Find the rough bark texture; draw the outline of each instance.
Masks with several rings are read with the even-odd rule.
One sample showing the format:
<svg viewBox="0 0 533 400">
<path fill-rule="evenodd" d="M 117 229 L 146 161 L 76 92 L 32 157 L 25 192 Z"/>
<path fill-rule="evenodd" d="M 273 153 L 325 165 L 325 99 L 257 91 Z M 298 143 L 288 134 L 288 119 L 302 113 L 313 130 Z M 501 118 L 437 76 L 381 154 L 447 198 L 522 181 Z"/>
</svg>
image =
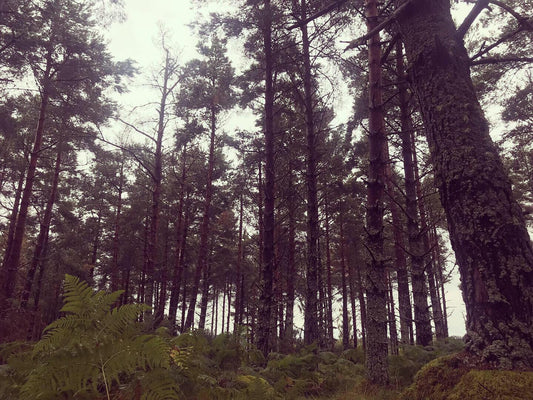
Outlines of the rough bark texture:
<svg viewBox="0 0 533 400">
<path fill-rule="evenodd" d="M 369 51 L 369 132 L 370 162 L 368 178 L 367 215 L 368 246 L 370 262 L 367 269 L 366 290 L 367 294 L 366 349 L 366 363 L 368 379 L 373 383 L 380 384 L 387 384 L 389 379 L 388 375 L 387 308 L 387 292 L 386 275 L 383 248 L 383 227 L 385 168 L 386 164 L 385 155 L 386 136 L 384 126 L 382 91 L 381 64 L 381 47 L 379 34 L 375 34 L 368 41 Z M 372 30 L 378 23 L 378 5 L 376 0 L 365 0 L 368 32 Z"/>
<path fill-rule="evenodd" d="M 274 149 L 274 112 L 273 65 L 272 42 L 272 13 L 270 0 L 265 0 L 263 12 L 264 17 L 262 26 L 263 34 L 265 58 L 265 171 L 264 207 L 263 234 L 263 255 L 261 277 L 262 284 L 258 316 L 257 339 L 258 349 L 266 355 L 270 352 L 272 335 L 275 331 L 271 325 L 273 306 L 273 294 L 274 250 L 274 229 L 275 225 L 274 214 L 274 186 L 275 182 Z"/>
<path fill-rule="evenodd" d="M 399 24 L 411 70 L 411 78 L 422 112 L 435 171 L 436 182 L 447 218 L 451 242 L 455 252 L 461 276 L 461 285 L 467 312 L 466 349 L 480 361 L 501 368 L 514 368 L 533 367 L 533 252 L 522 213 L 511 192 L 511 185 L 489 134 L 489 128 L 478 101 L 470 77 L 468 56 L 462 43 L 456 39 L 455 28 L 451 17 L 449 0 L 415 0 L 399 17 Z"/>
</svg>

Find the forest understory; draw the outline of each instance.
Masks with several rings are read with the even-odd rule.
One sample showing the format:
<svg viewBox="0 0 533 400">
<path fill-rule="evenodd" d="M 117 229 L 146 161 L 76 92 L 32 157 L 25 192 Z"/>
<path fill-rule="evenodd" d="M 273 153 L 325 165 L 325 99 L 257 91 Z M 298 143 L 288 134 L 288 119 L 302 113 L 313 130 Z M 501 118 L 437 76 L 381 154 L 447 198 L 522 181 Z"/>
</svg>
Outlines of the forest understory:
<svg viewBox="0 0 533 400">
<path fill-rule="evenodd" d="M 147 20 L 128 27 L 131 39 L 148 24 L 151 7 L 173 6 L 171 25 L 160 24 L 151 48 L 158 56 L 134 53 L 134 58 L 118 59 L 111 49 L 113 26 L 121 26 L 139 4 L 120 0 L 1 0 L 0 15 L 0 398 L 4 399 L 396 399 L 433 400 L 530 399 L 533 392 L 533 248 L 530 235 L 533 200 L 533 0 L 204 0 L 160 1 L 140 8 Z M 196 43 L 181 43 L 185 16 Z M 459 279 L 465 315 L 457 312 Z"/>
</svg>

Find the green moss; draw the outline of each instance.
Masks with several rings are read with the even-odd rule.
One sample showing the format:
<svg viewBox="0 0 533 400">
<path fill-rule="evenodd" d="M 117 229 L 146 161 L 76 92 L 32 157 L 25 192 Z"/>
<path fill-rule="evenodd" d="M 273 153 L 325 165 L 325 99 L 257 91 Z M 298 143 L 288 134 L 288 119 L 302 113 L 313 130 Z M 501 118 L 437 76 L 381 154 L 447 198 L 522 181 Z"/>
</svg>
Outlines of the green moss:
<svg viewBox="0 0 533 400">
<path fill-rule="evenodd" d="M 472 400 L 494 399 L 503 400 L 530 400 L 533 395 L 533 372 L 506 371 L 490 370 L 486 371 L 472 370 L 467 373 L 453 389 L 446 400 L 463 400 L 467 399 Z"/>
<path fill-rule="evenodd" d="M 414 383 L 402 393 L 401 400 L 446 400 L 448 394 L 461 379 L 467 370 L 460 368 L 456 357 L 452 356 L 445 356 L 432 361 L 425 366 L 416 374 Z"/>
<path fill-rule="evenodd" d="M 533 372 L 506 371 L 494 370 L 470 370 L 464 367 L 457 356 L 447 356 L 435 360 L 426 365 L 417 373 L 414 383 L 402 393 L 400 400 L 484 400 L 488 399 L 509 400 L 527 400 L 532 398 L 533 388 Z"/>
</svg>

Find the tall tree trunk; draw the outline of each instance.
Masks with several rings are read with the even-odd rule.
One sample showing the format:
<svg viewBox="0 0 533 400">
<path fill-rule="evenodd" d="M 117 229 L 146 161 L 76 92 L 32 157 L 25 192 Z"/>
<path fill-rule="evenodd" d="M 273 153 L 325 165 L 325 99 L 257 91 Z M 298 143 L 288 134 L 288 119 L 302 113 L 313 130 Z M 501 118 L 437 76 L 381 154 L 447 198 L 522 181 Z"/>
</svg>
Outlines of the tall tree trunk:
<svg viewBox="0 0 533 400">
<path fill-rule="evenodd" d="M 414 312 L 414 319 L 416 330 L 416 344 L 425 346 L 432 342 L 432 336 L 429 309 L 427 301 L 427 289 L 425 277 L 424 248 L 423 250 L 422 235 L 419 226 L 418 209 L 416 189 L 416 181 L 414 172 L 413 149 L 411 138 L 413 130 L 408 103 L 408 98 L 404 74 L 403 57 L 401 53 L 396 59 L 400 83 L 398 83 L 400 104 L 402 153 L 404 166 L 405 184 L 405 206 L 407 221 L 407 226 L 411 264 Z"/>
<path fill-rule="evenodd" d="M 402 228 L 403 223 L 400 218 L 400 213 L 398 205 L 396 202 L 400 197 L 396 188 L 397 184 L 395 177 L 392 173 L 390 164 L 387 164 L 386 171 L 387 184 L 386 186 L 390 198 L 388 202 L 392 218 L 392 228 L 394 240 L 394 246 L 395 264 L 397 276 L 400 325 L 401 341 L 402 345 L 414 344 L 413 339 L 412 311 L 411 307 L 410 292 L 408 279 L 407 260 L 405 252 L 404 240 L 404 236 Z M 389 153 L 387 149 L 387 159 L 390 159 Z"/>
<path fill-rule="evenodd" d="M 14 202 L 9 221 L 8 235 L 7 237 L 4 258 L 5 259 L 9 258 L 9 254 L 12 250 L 14 236 L 17 223 L 17 219 L 19 208 L 23 187 L 25 175 L 25 170 L 20 172 L 19 179 L 15 193 Z"/>
<path fill-rule="evenodd" d="M 275 177 L 274 154 L 274 99 L 273 76 L 272 33 L 272 13 L 270 0 L 264 0 L 262 27 L 264 44 L 265 66 L 265 140 L 265 186 L 264 222 L 263 258 L 261 266 L 261 291 L 259 305 L 257 337 L 258 348 L 265 356 L 269 353 L 274 330 L 271 325 L 273 308 L 273 294 L 274 250 L 274 235 L 275 221 L 274 212 L 275 198 L 274 181 Z"/>
<path fill-rule="evenodd" d="M 418 0 L 411 3 L 397 18 L 411 68 L 411 79 L 421 108 L 435 171 L 436 182 L 447 218 L 451 242 L 455 251 L 461 277 L 461 285 L 467 312 L 466 350 L 481 361 L 500 368 L 533 368 L 533 251 L 521 209 L 512 194 L 510 181 L 498 156 L 498 152 L 489 135 L 489 127 L 479 103 L 470 77 L 469 58 L 461 40 L 456 38 L 456 31 L 450 12 L 450 0 Z"/>
<path fill-rule="evenodd" d="M 42 87 L 38 121 L 26 176 L 25 183 L 20 204 L 15 231 L 13 238 L 11 250 L 5 254 L 2 266 L 0 294 L 0 313 L 4 313 L 9 308 L 7 301 L 13 297 L 17 282 L 19 265 L 28 212 L 30 205 L 37 165 L 41 150 L 43 140 L 46 115 L 49 99 L 49 94 L 51 82 L 50 74 L 51 73 L 51 51 L 47 56 L 46 69 L 44 73 L 44 82 Z"/>
<path fill-rule="evenodd" d="M 366 351 L 366 320 L 367 322 L 366 313 L 366 303 L 364 293 L 364 287 L 360 270 L 359 268 L 355 268 L 355 273 L 357 282 L 360 311 L 361 327 L 362 346 Z"/>
<path fill-rule="evenodd" d="M 388 373 L 387 318 L 387 292 L 385 262 L 383 243 L 383 229 L 385 170 L 387 160 L 385 158 L 386 136 L 384 126 L 381 68 L 381 47 L 379 34 L 373 34 L 368 42 L 369 66 L 369 132 L 370 162 L 368 178 L 367 220 L 368 244 L 370 262 L 367 269 L 366 289 L 367 295 L 367 317 L 366 328 L 367 332 L 366 353 L 366 359 L 367 375 L 370 382 L 378 384 L 387 384 L 389 379 Z M 377 0 L 365 0 L 368 32 L 377 26 L 379 17 Z"/>
<path fill-rule="evenodd" d="M 175 262 L 172 276 L 171 293 L 169 303 L 169 313 L 168 318 L 173 329 L 175 328 L 176 324 L 177 311 L 178 307 L 180 290 L 182 282 L 183 272 L 183 265 L 181 255 L 184 250 L 184 235 L 185 229 L 183 225 L 184 207 L 186 191 L 185 187 L 185 183 L 187 168 L 186 169 L 187 151 L 187 144 L 184 143 L 181 157 L 182 169 L 181 167 L 180 188 L 180 196 L 178 204 L 176 228 L 176 237 L 177 235 L 175 254 Z"/>
<path fill-rule="evenodd" d="M 319 340 L 318 323 L 318 295 L 319 291 L 318 262 L 318 236 L 319 232 L 316 167 L 317 161 L 316 136 L 314 122 L 314 111 L 310 53 L 310 43 L 307 24 L 301 24 L 302 40 L 302 53 L 304 66 L 303 77 L 307 147 L 306 162 L 307 208 L 307 248 L 308 246 L 306 279 L 307 285 L 304 319 L 304 340 L 307 345 Z M 307 17 L 307 0 L 300 0 L 300 18 L 303 22 Z"/>
<path fill-rule="evenodd" d="M 325 227 L 326 249 L 326 271 L 327 299 L 326 316 L 327 336 L 328 348 L 333 349 L 335 342 L 333 328 L 333 295 L 331 270 L 332 266 L 331 257 L 331 250 L 329 220 L 330 216 L 329 211 L 328 195 L 326 192 L 325 203 Z"/>
<path fill-rule="evenodd" d="M 20 304 L 21 308 L 25 309 L 29 300 L 30 295 L 36 271 L 40 262 L 42 262 L 42 257 L 49 232 L 52 215 L 53 208 L 56 201 L 61 163 L 61 143 L 59 143 L 55 162 L 54 166 L 54 170 L 49 197 L 46 204 L 44 213 L 34 250 L 32 261 L 29 268 L 21 298 Z"/>
<path fill-rule="evenodd" d="M 429 228 L 426 219 L 426 211 L 424 202 L 417 158 L 414 131 L 412 128 L 410 134 L 413 160 L 413 164 L 416 187 L 418 209 L 420 214 L 420 225 L 423 247 L 427 260 L 425 266 L 425 270 L 427 275 L 429 291 L 435 329 L 436 338 L 441 339 L 445 338 L 443 322 L 443 316 L 435 281 L 435 263 L 430 246 L 429 233 Z"/>
<path fill-rule="evenodd" d="M 187 277 L 188 273 L 187 266 L 185 263 L 185 252 L 191 216 L 190 204 L 189 199 L 190 193 L 188 190 L 187 193 L 185 203 L 185 221 L 183 229 L 183 236 L 181 245 L 182 249 L 180 253 L 180 263 L 183 267 L 183 284 L 181 317 L 180 330 L 182 332 L 184 331 L 186 314 L 187 308 Z"/>
<path fill-rule="evenodd" d="M 354 272 L 355 266 L 352 262 L 348 262 L 348 284 L 350 295 L 350 302 L 352 315 L 353 333 L 353 345 L 355 349 L 358 346 L 357 319 L 356 303 L 357 293 L 355 279 L 355 274 Z"/>
<path fill-rule="evenodd" d="M 389 339 L 390 344 L 391 354 L 398 355 L 399 351 L 398 346 L 398 338 L 396 322 L 395 310 L 395 306 L 393 292 L 392 283 L 390 275 L 390 271 L 387 275 L 388 291 L 388 301 L 389 329 L 390 335 Z"/>
<path fill-rule="evenodd" d="M 124 179 L 124 161 L 122 160 L 120 165 L 118 190 L 117 197 L 117 202 L 115 214 L 112 255 L 111 280 L 111 290 L 114 291 L 118 290 L 120 286 L 119 281 L 120 272 L 118 262 L 119 258 L 120 240 L 120 222 L 122 207 L 122 198 Z"/>
<path fill-rule="evenodd" d="M 163 72 L 163 86 L 161 89 L 161 96 L 158 114 L 157 136 L 155 143 L 154 168 L 151 176 L 153 185 L 152 196 L 152 205 L 148 243 L 148 256 L 146 269 L 145 302 L 150 308 L 153 304 L 154 284 L 154 277 L 158 263 L 158 240 L 160 209 L 160 204 L 162 177 L 162 147 L 163 139 L 166 123 L 165 118 L 167 98 L 171 93 L 173 89 L 168 87 L 171 74 L 170 65 L 170 55 L 169 51 L 165 49 L 166 53 L 165 60 L 165 66 Z M 162 319 L 162 310 L 156 307 L 154 318 L 154 323 L 157 325 Z"/>
<path fill-rule="evenodd" d="M 235 297 L 234 329 L 234 333 L 237 334 L 239 330 L 240 325 L 242 325 L 242 288 L 241 284 L 242 278 L 242 265 L 244 257 L 243 250 L 243 226 L 244 204 L 244 195 L 241 191 L 239 198 L 239 222 L 238 241 L 236 270 L 235 273 L 236 274 L 235 285 L 236 290 Z"/>
<path fill-rule="evenodd" d="M 212 188 L 215 157 L 215 148 L 216 126 L 217 118 L 215 101 L 213 98 L 213 103 L 210 109 L 210 141 L 207 170 L 207 180 L 204 198 L 204 207 L 202 220 L 200 228 L 200 243 L 198 251 L 196 267 L 193 284 L 191 288 L 191 297 L 184 329 L 188 329 L 193 325 L 197 298 L 201 277 L 203 273 L 206 278 L 207 260 L 209 243 L 210 225 L 210 214 L 212 198 Z M 209 281 L 203 283 L 203 295 L 208 296 Z M 199 328 L 203 329 L 205 325 L 205 311 L 203 317 L 200 321 Z M 204 299 L 200 302 L 204 305 Z M 206 296 L 205 301 L 208 301 Z"/>
<path fill-rule="evenodd" d="M 285 323 L 285 331 L 283 343 L 286 351 L 292 351 L 294 343 L 294 314 L 295 292 L 295 280 L 294 278 L 296 274 L 295 256 L 296 250 L 296 209 L 293 175 L 294 167 L 292 159 L 289 163 L 288 190 L 289 198 L 287 202 L 288 210 L 288 261 L 286 279 L 286 300 Z"/>
<path fill-rule="evenodd" d="M 341 211 L 339 223 L 340 236 L 339 240 L 340 270 L 341 276 L 342 298 L 342 341 L 344 349 L 348 349 L 350 344 L 349 335 L 349 324 L 348 301 L 347 270 L 346 272 L 345 240 L 343 223 L 342 219 L 344 216 Z"/>
</svg>

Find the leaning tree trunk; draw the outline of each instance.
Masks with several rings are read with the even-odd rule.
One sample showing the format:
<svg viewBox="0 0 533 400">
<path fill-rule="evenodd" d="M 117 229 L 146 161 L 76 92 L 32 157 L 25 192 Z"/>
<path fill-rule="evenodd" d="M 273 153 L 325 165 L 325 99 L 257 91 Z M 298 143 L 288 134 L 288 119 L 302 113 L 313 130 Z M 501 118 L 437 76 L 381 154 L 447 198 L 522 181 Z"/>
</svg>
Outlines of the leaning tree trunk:
<svg viewBox="0 0 533 400">
<path fill-rule="evenodd" d="M 456 38 L 456 31 L 450 12 L 450 0 L 411 0 L 411 4 L 398 17 L 400 32 L 404 41 L 411 70 L 411 78 L 421 109 L 435 171 L 435 178 L 446 215 L 451 239 L 461 276 L 461 285 L 467 312 L 467 328 L 466 343 L 468 352 L 480 361 L 499 368 L 533 368 L 533 251 L 522 212 L 511 191 L 511 184 L 489 134 L 489 126 L 478 101 L 470 76 L 469 58 L 461 40 Z"/>
<path fill-rule="evenodd" d="M 369 156 L 370 162 L 368 178 L 367 211 L 367 238 L 369 254 L 369 264 L 367 269 L 366 290 L 367 294 L 366 349 L 366 363 L 368 379 L 373 383 L 386 384 L 389 379 L 388 372 L 387 319 L 387 291 L 385 261 L 383 245 L 383 225 L 385 173 L 386 161 L 385 156 L 386 136 L 384 126 L 381 68 L 381 47 L 379 34 L 373 34 L 368 41 L 369 67 Z M 378 23 L 378 5 L 376 0 L 365 0 L 368 31 L 371 31 Z"/>
</svg>

